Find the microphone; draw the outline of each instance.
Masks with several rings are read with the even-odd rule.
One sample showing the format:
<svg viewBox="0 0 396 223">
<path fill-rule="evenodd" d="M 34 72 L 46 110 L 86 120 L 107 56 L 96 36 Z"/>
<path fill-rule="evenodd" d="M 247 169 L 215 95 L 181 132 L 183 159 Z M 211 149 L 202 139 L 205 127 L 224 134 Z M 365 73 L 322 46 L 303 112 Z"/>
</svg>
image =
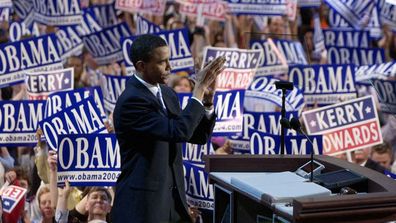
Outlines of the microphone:
<svg viewBox="0 0 396 223">
<path fill-rule="evenodd" d="M 290 127 L 293 129 L 297 132 L 304 135 L 311 144 L 312 146 L 312 149 L 314 145 L 313 143 L 306 133 L 301 129 L 301 124 L 297 118 L 293 117 L 290 121 Z M 311 172 L 310 177 L 310 181 L 313 182 L 314 159 L 313 154 L 313 149 L 311 151 L 310 158 L 310 166 Z"/>
<path fill-rule="evenodd" d="M 301 125 L 298 119 L 294 117 L 292 119 L 291 117 L 290 124 L 291 128 L 298 132 L 299 133 L 303 132 L 301 130 Z"/>
<path fill-rule="evenodd" d="M 276 89 L 280 89 L 293 90 L 294 86 L 292 82 L 284 81 L 276 81 L 275 83 Z"/>
<path fill-rule="evenodd" d="M 280 121 L 281 126 L 284 128 L 288 129 L 292 128 L 288 119 L 286 118 L 281 118 Z"/>
</svg>

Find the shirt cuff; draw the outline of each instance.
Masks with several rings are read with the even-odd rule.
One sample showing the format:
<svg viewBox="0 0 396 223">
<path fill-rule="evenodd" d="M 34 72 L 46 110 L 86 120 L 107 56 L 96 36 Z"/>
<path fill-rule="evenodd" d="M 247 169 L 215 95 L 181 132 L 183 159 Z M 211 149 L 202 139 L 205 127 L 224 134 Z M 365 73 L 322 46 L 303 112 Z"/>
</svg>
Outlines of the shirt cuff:
<svg viewBox="0 0 396 223">
<path fill-rule="evenodd" d="M 211 119 L 213 117 L 214 113 L 214 108 L 212 105 L 212 108 L 208 109 L 205 108 L 205 114 L 208 119 Z"/>
</svg>

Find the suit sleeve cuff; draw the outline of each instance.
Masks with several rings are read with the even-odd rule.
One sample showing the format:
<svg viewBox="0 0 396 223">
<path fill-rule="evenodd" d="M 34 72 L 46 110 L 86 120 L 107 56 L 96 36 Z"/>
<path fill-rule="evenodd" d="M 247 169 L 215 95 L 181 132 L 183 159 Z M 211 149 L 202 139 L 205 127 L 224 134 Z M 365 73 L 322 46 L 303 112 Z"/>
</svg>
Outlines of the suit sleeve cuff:
<svg viewBox="0 0 396 223">
<path fill-rule="evenodd" d="M 203 106 L 203 104 L 200 100 L 195 97 L 191 97 L 191 99 L 193 99 L 197 101 L 198 102 Z"/>
</svg>

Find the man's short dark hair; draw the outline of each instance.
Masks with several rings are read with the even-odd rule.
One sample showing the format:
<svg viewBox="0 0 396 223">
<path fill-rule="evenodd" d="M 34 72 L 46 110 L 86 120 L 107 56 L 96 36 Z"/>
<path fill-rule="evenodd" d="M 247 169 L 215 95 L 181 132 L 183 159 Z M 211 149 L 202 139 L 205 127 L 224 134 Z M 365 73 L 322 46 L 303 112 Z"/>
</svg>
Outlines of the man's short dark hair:
<svg viewBox="0 0 396 223">
<path fill-rule="evenodd" d="M 165 40 L 158 36 L 150 34 L 145 34 L 136 38 L 133 42 L 130 51 L 130 58 L 135 67 L 138 61 L 148 62 L 150 59 L 152 55 L 152 51 L 157 48 L 160 47 L 167 46 L 167 44 Z"/>
<path fill-rule="evenodd" d="M 103 187 L 93 186 L 95 187 L 91 187 L 87 195 L 88 198 L 90 195 L 91 194 L 94 192 L 104 192 L 106 195 L 109 202 L 111 203 L 112 199 L 112 197 L 109 191 L 107 191 L 109 190 Z"/>
</svg>

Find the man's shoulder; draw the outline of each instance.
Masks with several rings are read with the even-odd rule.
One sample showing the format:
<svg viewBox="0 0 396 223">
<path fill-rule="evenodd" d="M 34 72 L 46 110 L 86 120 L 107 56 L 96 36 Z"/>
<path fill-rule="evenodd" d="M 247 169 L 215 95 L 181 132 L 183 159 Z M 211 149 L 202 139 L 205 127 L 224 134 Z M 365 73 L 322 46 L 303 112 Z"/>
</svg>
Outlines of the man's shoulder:
<svg viewBox="0 0 396 223">
<path fill-rule="evenodd" d="M 166 92 L 167 94 L 172 95 L 177 97 L 177 94 L 175 90 L 174 92 L 174 89 L 165 84 L 160 84 L 160 86 L 162 93 Z"/>
</svg>

